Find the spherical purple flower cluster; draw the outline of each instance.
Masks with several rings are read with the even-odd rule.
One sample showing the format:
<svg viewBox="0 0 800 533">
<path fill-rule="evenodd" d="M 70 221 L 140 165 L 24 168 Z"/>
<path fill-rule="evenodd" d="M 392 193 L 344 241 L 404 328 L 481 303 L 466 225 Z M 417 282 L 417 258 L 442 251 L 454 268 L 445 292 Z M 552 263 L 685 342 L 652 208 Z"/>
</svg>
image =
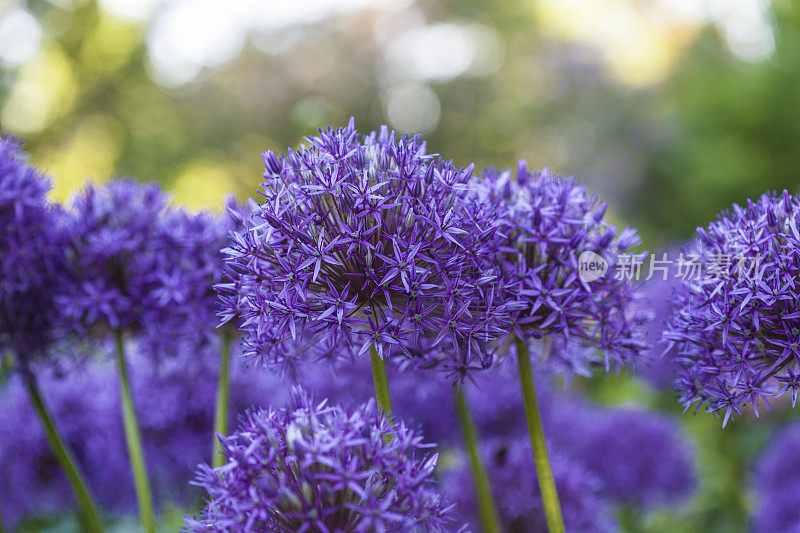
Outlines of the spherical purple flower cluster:
<svg viewBox="0 0 800 533">
<path fill-rule="evenodd" d="M 155 291 L 164 281 L 159 259 L 166 249 L 160 237 L 159 219 L 167 205 L 167 197 L 156 184 L 140 185 L 131 181 L 119 180 L 98 188 L 90 185 L 72 200 L 69 225 L 69 242 L 67 248 L 69 282 L 64 285 L 60 299 L 60 304 L 76 329 L 82 330 L 100 326 L 124 329 L 137 329 L 141 327 L 144 313 L 159 307 L 161 298 Z"/>
<path fill-rule="evenodd" d="M 230 531 L 273 531 L 284 532 L 307 531 L 446 531 L 452 509 L 434 490 L 432 476 L 439 455 L 415 455 L 426 448 L 421 437 L 404 426 L 381 415 L 370 401 L 351 413 L 323 401 L 319 403 L 301 389 L 294 389 L 288 408 L 250 411 L 243 418 L 240 428 L 230 436 L 222 439 L 223 452 L 229 461 L 215 470 L 202 464 L 196 483 L 207 490 L 210 497 L 200 519 L 187 519 L 187 530 L 195 532 Z"/>
<path fill-rule="evenodd" d="M 421 137 L 397 136 L 385 127 L 362 138 L 351 121 L 347 127 L 322 130 L 298 150 L 281 157 L 270 151 L 264 154 L 263 204 L 254 204 L 245 229 L 234 233 L 226 258 L 231 280 L 222 287 L 226 309 L 221 313 L 224 319 L 240 315 L 247 358 L 280 365 L 287 349 L 297 352 L 305 346 L 347 344 L 362 354 L 372 345 L 381 356 L 388 354 L 416 355 L 414 349 L 425 339 L 440 357 L 431 357 L 431 364 L 443 364 L 458 375 L 491 363 L 481 346 L 497 337 L 505 312 L 490 283 L 495 279 L 492 246 L 497 224 L 477 201 L 464 201 L 472 168 L 460 169 L 428 153 Z M 301 339 L 292 349 L 284 343 Z"/>
<path fill-rule="evenodd" d="M 699 408 L 705 404 L 707 412 L 724 412 L 723 427 L 733 415 L 740 415 L 742 406 L 750 404 L 758 416 L 758 404 L 777 394 L 790 391 L 794 401 L 800 382 L 800 313 L 797 308 L 800 237 L 798 222 L 800 215 L 800 197 L 784 194 L 765 194 L 756 202 L 748 200 L 746 207 L 736 205 L 723 213 L 705 229 L 698 228 L 698 236 L 689 254 L 702 269 L 702 275 L 685 280 L 678 294 L 677 309 L 664 336 L 678 351 L 680 368 L 676 385 L 682 403 L 687 409 L 694 404 Z"/>
<path fill-rule="evenodd" d="M 630 409 L 607 410 L 587 409 L 583 415 L 583 421 L 578 423 L 567 443 L 562 436 L 555 435 L 552 441 L 562 448 L 566 448 L 600 479 L 605 497 L 618 503 L 641 508 L 648 508 L 679 505 L 685 501 L 695 487 L 694 455 L 677 422 L 669 416 L 647 411 Z"/>
<path fill-rule="evenodd" d="M 504 531 L 548 531 L 529 441 L 523 436 L 512 440 L 498 439 L 485 442 L 481 451 L 497 502 L 501 523 Z M 565 525 L 567 531 L 592 533 L 616 530 L 608 502 L 603 497 L 601 481 L 580 463 L 557 453 L 551 453 L 551 463 Z M 461 465 L 446 476 L 444 484 L 448 494 L 452 496 L 464 518 L 474 524 L 478 524 L 477 517 L 472 514 L 476 511 L 474 491 L 466 461 L 462 461 Z"/>
<path fill-rule="evenodd" d="M 503 213 L 501 229 L 506 238 L 499 251 L 499 261 L 503 273 L 501 298 L 513 303 L 514 332 L 520 339 L 550 337 L 561 340 L 552 347 L 561 354 L 562 363 L 554 367 L 563 372 L 584 372 L 590 366 L 602 365 L 608 370 L 613 363 L 634 363 L 634 357 L 644 346 L 639 327 L 644 318 L 634 304 L 638 299 L 636 288 L 624 271 L 615 272 L 624 260 L 633 264 L 640 259 L 629 252 L 641 242 L 633 229 L 619 231 L 605 219 L 606 205 L 571 178 L 561 178 L 548 170 L 530 171 L 524 161 L 519 162 L 515 180 L 510 171 L 487 170 L 474 183 L 475 195 L 483 202 L 491 204 Z M 609 270 L 593 281 L 580 275 L 579 259 L 583 253 L 592 258 L 603 258 Z M 596 349 L 581 349 L 583 345 Z"/>
<path fill-rule="evenodd" d="M 141 342 L 149 344 L 149 353 L 154 356 L 176 353 L 188 339 L 195 347 L 213 341 L 213 325 L 217 302 L 213 287 L 223 279 L 222 250 L 235 223 L 231 217 L 207 212 L 190 213 L 184 210 L 168 207 L 168 196 L 155 184 L 140 184 L 120 179 L 101 187 L 89 186 L 73 199 L 67 218 L 68 241 L 65 246 L 67 261 L 66 274 L 57 290 L 59 306 L 72 329 L 79 333 L 105 328 L 147 333 L 141 337 Z"/>
<path fill-rule="evenodd" d="M 800 527 L 800 423 L 794 423 L 780 430 L 773 438 L 757 462 L 753 476 L 756 504 L 756 510 L 753 520 L 753 532 L 762 533 L 778 531 L 797 531 Z"/>
<path fill-rule="evenodd" d="M 214 286 L 223 280 L 223 258 L 221 250 L 227 245 L 229 232 L 236 227 L 237 220 L 234 216 L 239 206 L 229 199 L 229 214 L 220 215 L 205 211 L 191 213 L 181 209 L 169 209 L 159 219 L 159 240 L 163 249 L 157 258 L 158 279 L 151 292 L 157 303 L 144 313 L 142 321 L 146 335 L 141 338 L 153 355 L 174 353 L 185 348 L 196 349 L 200 345 L 215 342 L 213 325 L 216 321 L 218 302 Z"/>
<path fill-rule="evenodd" d="M 4 136 L 0 141 L 0 353 L 10 350 L 25 360 L 42 355 L 50 341 L 57 337 L 54 327 L 57 319 L 53 302 L 53 290 L 58 284 L 56 280 L 63 264 L 61 214 L 59 209 L 49 204 L 46 197 L 50 187 L 49 180 L 28 164 L 18 142 Z"/>
</svg>

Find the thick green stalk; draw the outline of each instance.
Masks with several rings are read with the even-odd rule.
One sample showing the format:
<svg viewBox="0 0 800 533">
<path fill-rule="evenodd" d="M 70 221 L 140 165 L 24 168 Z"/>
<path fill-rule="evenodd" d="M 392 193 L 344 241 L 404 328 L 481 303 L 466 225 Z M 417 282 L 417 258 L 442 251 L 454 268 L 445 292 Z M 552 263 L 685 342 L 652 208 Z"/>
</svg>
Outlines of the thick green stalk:
<svg viewBox="0 0 800 533">
<path fill-rule="evenodd" d="M 564 526 L 558 497 L 548 457 L 547 449 L 537 404 L 528 346 L 523 340 L 517 338 L 516 343 L 519 374 L 524 400 L 526 417 L 530 439 L 534 455 L 539 484 L 548 526 L 550 533 L 564 533 Z"/>
<path fill-rule="evenodd" d="M 495 501 L 492 494 L 489 479 L 479 453 L 478 437 L 474 420 L 470 412 L 462 386 L 455 389 L 456 406 L 465 444 L 468 452 L 471 471 L 479 506 L 480 516 L 484 532 L 489 533 L 499 533 L 501 530 Z"/>
<path fill-rule="evenodd" d="M 643 533 L 646 529 L 643 524 L 641 514 L 637 513 L 636 509 L 629 505 L 622 505 L 617 512 L 617 523 L 621 526 L 622 530 L 628 533 Z"/>
<path fill-rule="evenodd" d="M 139 509 L 140 520 L 145 533 L 155 533 L 156 527 L 150 485 L 145 465 L 141 436 L 133 402 L 124 354 L 123 335 L 121 330 L 116 330 L 115 335 L 117 354 L 116 359 L 120 382 L 124 427 L 129 456 L 133 474 Z"/>
<path fill-rule="evenodd" d="M 370 346 L 371 365 L 375 390 L 376 399 L 378 408 L 390 415 L 392 410 L 387 374 L 384 361 L 379 355 L 374 346 Z"/>
<path fill-rule="evenodd" d="M 103 531 L 99 510 L 89 490 L 84 477 L 72 453 L 61 436 L 41 396 L 35 376 L 26 366 L 22 372 L 33 406 L 45 429 L 48 442 L 57 461 L 69 480 L 81 510 L 85 526 L 88 531 L 99 533 Z M 2 532 L 2 524 L 0 524 L 0 532 Z"/>
<path fill-rule="evenodd" d="M 214 427 L 214 440 L 212 464 L 215 468 L 223 465 L 225 461 L 220 442 L 217 436 L 219 434 L 226 435 L 228 431 L 229 397 L 229 363 L 230 359 L 232 336 L 227 330 L 222 333 L 221 340 L 222 346 L 220 368 L 219 372 Z"/>
</svg>

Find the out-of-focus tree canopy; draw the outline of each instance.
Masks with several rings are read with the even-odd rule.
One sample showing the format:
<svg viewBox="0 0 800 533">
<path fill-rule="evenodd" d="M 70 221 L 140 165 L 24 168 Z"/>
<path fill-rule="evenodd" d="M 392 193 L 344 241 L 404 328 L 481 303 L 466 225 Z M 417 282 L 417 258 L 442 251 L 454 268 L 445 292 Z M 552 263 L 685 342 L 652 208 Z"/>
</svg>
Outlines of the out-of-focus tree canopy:
<svg viewBox="0 0 800 533">
<path fill-rule="evenodd" d="M 31 0 L 6 2 L 0 14 L 0 120 L 3 128 L 22 137 L 36 162 L 49 170 L 55 179 L 55 196 L 61 200 L 88 178 L 103 180 L 118 174 L 163 182 L 180 201 L 194 206 L 218 206 L 225 191 L 250 196 L 262 172 L 259 153 L 267 148 L 282 150 L 322 125 L 342 123 L 352 114 L 363 131 L 386 122 L 399 129 L 425 132 L 431 149 L 466 165 L 513 166 L 519 157 L 583 179 L 610 201 L 616 217 L 640 228 L 652 246 L 685 237 L 720 209 L 770 188 L 796 188 L 800 149 L 800 31 L 797 4 L 754 0 L 738 2 L 599 0 L 536 0 L 522 3 L 405 1 L 288 2 L 238 1 Z"/>
</svg>

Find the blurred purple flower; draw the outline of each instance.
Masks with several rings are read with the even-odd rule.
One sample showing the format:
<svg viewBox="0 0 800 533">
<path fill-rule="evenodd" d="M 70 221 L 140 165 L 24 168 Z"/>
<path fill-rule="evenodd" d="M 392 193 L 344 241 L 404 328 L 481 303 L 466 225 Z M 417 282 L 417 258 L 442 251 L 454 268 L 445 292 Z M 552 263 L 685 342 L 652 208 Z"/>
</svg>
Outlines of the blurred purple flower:
<svg viewBox="0 0 800 533">
<path fill-rule="evenodd" d="M 480 380 L 467 384 L 465 390 L 471 411 L 481 436 L 492 437 L 514 437 L 518 435 L 527 435 L 527 428 L 523 403 L 516 366 L 508 359 L 503 359 L 496 366 L 497 371 L 482 375 Z M 552 403 L 554 391 L 541 367 L 534 370 L 535 386 L 538 406 L 542 416 L 553 410 Z M 513 345 L 510 349 L 515 350 Z"/>
<path fill-rule="evenodd" d="M 215 340 L 214 325 L 218 302 L 214 285 L 222 281 L 224 264 L 221 249 L 228 243 L 228 233 L 242 222 L 230 215 L 219 215 L 204 211 L 191 213 L 183 209 L 167 207 L 168 197 L 156 184 L 139 184 L 121 179 L 98 188 L 91 186 L 73 199 L 69 215 L 67 253 L 68 265 L 66 278 L 58 290 L 58 300 L 73 329 L 80 334 L 100 328 L 118 328 L 140 334 L 139 343 L 145 345 L 141 352 L 157 358 L 184 350 L 187 339 L 195 349 Z M 238 206 L 229 201 L 229 213 L 236 214 Z"/>
<path fill-rule="evenodd" d="M 680 392 L 680 402 L 688 409 L 695 403 L 698 409 L 705 405 L 707 412 L 723 412 L 723 427 L 732 416 L 741 414 L 741 407 L 749 404 L 758 417 L 759 400 L 767 403 L 769 398 L 788 391 L 795 397 L 799 384 L 797 377 L 800 358 L 800 312 L 797 308 L 797 266 L 800 261 L 800 233 L 797 228 L 800 199 L 785 191 L 781 194 L 765 194 L 756 202 L 749 200 L 744 208 L 735 204 L 731 210 L 722 212 L 706 229 L 698 228 L 698 236 L 687 257 L 702 269 L 701 275 L 684 281 L 678 295 L 676 310 L 664 337 L 674 345 L 679 356 L 679 369 L 676 387 Z"/>
<path fill-rule="evenodd" d="M 58 276 L 63 267 L 63 252 L 62 247 L 63 231 L 61 227 L 63 215 L 60 209 L 50 204 L 46 197 L 51 185 L 48 179 L 27 163 L 27 155 L 21 151 L 19 143 L 10 137 L 1 137 L 0 142 L 0 353 L 10 350 L 25 361 L 43 354 L 48 344 L 59 336 L 55 331 L 58 319 L 53 299 L 53 289 L 58 286 Z"/>
<path fill-rule="evenodd" d="M 563 449 L 586 465 L 602 482 L 604 495 L 616 503 L 645 509 L 658 507 L 677 506 L 686 501 L 695 488 L 694 453 L 676 420 L 669 416 L 643 410 L 625 409 L 585 409 L 582 420 L 576 421 L 574 434 L 553 435 L 554 446 Z"/>
<path fill-rule="evenodd" d="M 654 255 L 653 259 L 661 262 L 666 254 L 668 263 L 666 272 L 654 272 L 653 276 L 642 284 L 642 292 L 649 310 L 654 315 L 647 322 L 646 330 L 648 343 L 651 347 L 649 355 L 643 358 L 645 363 L 638 366 L 637 371 L 638 375 L 653 386 L 659 389 L 670 388 L 675 381 L 677 366 L 675 349 L 663 341 L 662 336 L 675 309 L 675 295 L 681 283 L 681 277 L 678 268 L 678 259 L 683 251 L 677 248 L 673 248 L 667 252 Z"/>
<path fill-rule="evenodd" d="M 188 532 L 296 531 L 447 531 L 452 510 L 434 490 L 433 474 L 439 454 L 415 456 L 428 447 L 416 433 L 382 416 L 371 401 L 350 412 L 322 401 L 318 403 L 300 388 L 294 389 L 287 409 L 248 410 L 236 432 L 222 439 L 223 452 L 229 461 L 216 469 L 201 464 L 195 483 L 209 491 L 209 498 L 200 519 L 186 519 Z"/>
<path fill-rule="evenodd" d="M 486 440 L 481 451 L 497 503 L 502 527 L 507 531 L 548 531 L 529 441 L 524 437 Z M 597 533 L 616 530 L 607 502 L 603 497 L 603 487 L 599 479 L 581 464 L 558 453 L 551 453 L 551 463 L 566 529 L 571 532 Z M 445 474 L 443 485 L 446 494 L 454 499 L 458 510 L 465 520 L 478 525 L 474 491 L 470 472 L 463 457 L 458 466 Z"/>
<path fill-rule="evenodd" d="M 675 506 L 683 502 L 695 489 L 695 458 L 693 449 L 677 421 L 670 416 L 641 410 L 597 407 L 578 394 L 559 391 L 537 376 L 537 399 L 551 450 L 580 463 L 602 482 L 604 498 L 616 504 L 624 504 L 642 508 Z M 482 435 L 488 438 L 506 439 L 526 436 L 523 405 L 518 390 L 519 385 L 513 375 L 499 372 L 486 377 L 467 391 L 472 411 Z"/>
<path fill-rule="evenodd" d="M 441 445 L 450 445 L 460 438 L 460 431 L 453 398 L 453 385 L 446 380 L 434 379 L 419 371 L 410 371 L 401 372 L 391 366 L 387 371 L 392 395 L 393 415 L 411 427 L 419 427 L 423 435 Z M 357 405 L 374 397 L 374 392 L 369 361 L 364 358 L 359 358 L 349 363 L 330 364 L 327 360 L 315 365 L 306 365 L 296 379 L 303 388 L 321 398 L 327 398 L 330 402 L 342 405 Z M 492 378 L 488 373 L 481 378 Z"/>
<path fill-rule="evenodd" d="M 148 345 L 142 351 L 156 356 L 174 353 L 185 348 L 187 340 L 194 350 L 201 344 L 215 341 L 214 325 L 219 304 L 214 286 L 223 280 L 223 256 L 221 250 L 227 245 L 229 233 L 242 221 L 234 216 L 239 208 L 231 198 L 228 202 L 228 214 L 220 215 L 205 211 L 191 213 L 183 209 L 169 209 L 159 219 L 159 239 L 164 251 L 156 256 L 155 267 L 158 276 L 149 295 L 157 304 L 143 310 L 142 320 L 144 331 L 141 341 Z"/>
<path fill-rule="evenodd" d="M 800 531 L 800 423 L 792 423 L 779 431 L 771 440 L 756 463 L 753 476 L 753 485 L 755 490 L 756 508 L 753 520 L 753 532 L 762 533 L 781 531 Z"/>
<path fill-rule="evenodd" d="M 239 315 L 245 336 L 244 349 L 246 358 L 279 367 L 287 349 L 299 352 L 314 344 L 332 347 L 343 344 L 361 354 L 373 345 L 381 356 L 395 354 L 426 357 L 429 365 L 441 365 L 459 376 L 491 363 L 480 345 L 498 337 L 506 306 L 493 293 L 492 243 L 498 222 L 479 202 L 464 200 L 473 167 L 461 169 L 428 153 L 421 136 L 396 136 L 385 127 L 362 138 L 351 120 L 347 127 L 321 130 L 296 152 L 291 150 L 283 157 L 270 151 L 263 154 L 266 169 L 262 188 L 263 204 L 252 203 L 252 214 L 245 220 L 246 230 L 234 232 L 226 259 L 230 280 L 221 286 L 224 321 Z M 426 350 L 414 351 L 424 341 Z"/>
<path fill-rule="evenodd" d="M 67 279 L 59 291 L 59 305 L 78 331 L 99 327 L 129 330 L 140 330 L 145 311 L 157 308 L 161 299 L 154 290 L 162 284 L 166 275 L 159 257 L 168 251 L 166 243 L 161 237 L 159 218 L 166 208 L 167 198 L 156 184 L 141 185 L 131 181 L 119 180 L 100 187 L 90 185 L 71 200 L 69 230 Z"/>
<path fill-rule="evenodd" d="M 485 170 L 480 178 L 472 182 L 475 194 L 481 202 L 491 204 L 504 214 L 501 229 L 506 238 L 499 248 L 501 266 L 503 274 L 501 298 L 510 302 L 516 337 L 527 339 L 553 338 L 551 350 L 560 361 L 551 368 L 565 375 L 586 374 L 591 367 L 602 366 L 608 371 L 615 364 L 634 364 L 636 355 L 646 346 L 642 339 L 641 324 L 645 317 L 635 304 L 639 298 L 636 288 L 629 278 L 616 272 L 617 263 L 625 258 L 636 260 L 630 251 L 641 242 L 635 231 L 627 228 L 620 232 L 604 218 L 607 206 L 571 178 L 562 178 L 547 170 L 529 171 L 525 161 L 519 161 L 515 180 L 510 171 Z M 579 259 L 584 253 L 607 262 L 608 271 L 595 280 L 584 280 L 580 274 Z"/>
<path fill-rule="evenodd" d="M 217 346 L 211 345 L 201 350 L 186 350 L 176 357 L 159 361 L 158 367 L 153 367 L 153 358 L 135 346 L 130 350 L 130 371 L 138 418 L 141 426 L 147 463 L 156 499 L 163 504 L 191 505 L 201 496 L 200 491 L 187 485 L 198 463 L 209 458 L 211 453 L 217 371 Z M 44 400 L 51 406 L 55 421 L 84 471 L 92 491 L 107 512 L 135 513 L 136 499 L 120 416 L 119 386 L 113 364 L 97 361 L 83 361 L 79 369 L 60 376 L 49 369 L 39 374 Z M 25 517 L 77 509 L 69 484 L 55 460 L 40 425 L 31 423 L 35 415 L 22 381 L 15 376 L 0 391 L 0 455 L 0 498 L 5 526 L 12 526 Z M 239 412 L 251 406 L 285 402 L 289 392 L 275 376 L 256 373 L 233 364 L 231 380 L 231 412 Z"/>
<path fill-rule="evenodd" d="M 641 410 L 602 408 L 593 405 L 580 395 L 557 390 L 548 384 L 544 370 L 536 378 L 537 398 L 551 449 L 581 464 L 602 482 L 604 498 L 612 503 L 644 508 L 679 506 L 695 489 L 695 457 L 693 449 L 679 424 L 670 416 Z M 439 380 L 426 380 L 414 372 L 390 373 L 390 386 L 395 400 L 394 413 L 407 423 L 420 425 L 425 434 L 446 446 L 460 445 L 460 436 L 453 405 L 451 385 Z M 502 361 L 497 371 L 483 375 L 474 383 L 466 383 L 466 391 L 471 410 L 482 437 L 503 441 L 527 436 L 519 383 L 509 365 Z M 306 388 L 339 403 L 361 402 L 372 396 L 369 364 L 363 363 L 355 366 L 313 365 L 301 376 L 300 381 Z"/>
</svg>

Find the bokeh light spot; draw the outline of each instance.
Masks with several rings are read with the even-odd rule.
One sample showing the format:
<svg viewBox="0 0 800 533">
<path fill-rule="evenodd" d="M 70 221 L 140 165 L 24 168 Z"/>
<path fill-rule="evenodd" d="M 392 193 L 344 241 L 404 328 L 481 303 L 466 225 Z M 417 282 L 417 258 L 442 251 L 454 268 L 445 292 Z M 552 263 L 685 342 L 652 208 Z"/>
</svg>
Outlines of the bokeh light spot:
<svg viewBox="0 0 800 533">
<path fill-rule="evenodd" d="M 187 207 L 191 209 L 206 208 L 218 210 L 222 209 L 225 196 L 235 189 L 235 181 L 225 166 L 214 160 L 206 158 L 201 158 L 188 163 L 179 174 L 170 188 L 176 203 Z"/>
<path fill-rule="evenodd" d="M 203 68 L 221 65 L 238 55 L 244 44 L 245 34 L 235 10 L 224 4 L 211 0 L 188 1 L 184 0 L 171 5 L 155 21 L 149 32 L 147 39 L 150 59 L 156 81 L 168 86 L 177 86 L 191 81 Z"/>
<path fill-rule="evenodd" d="M 0 61 L 6 66 L 15 66 L 23 64 L 34 58 L 40 49 L 42 33 L 42 29 L 38 22 L 28 11 L 16 7 L 12 7 L 4 12 L 0 11 Z"/>
<path fill-rule="evenodd" d="M 106 116 L 94 115 L 83 120 L 62 145 L 42 148 L 40 157 L 35 160 L 53 179 L 53 188 L 51 192 L 51 198 L 56 201 L 65 201 L 73 193 L 89 181 L 104 182 L 110 179 L 122 148 L 123 138 L 120 125 Z"/>
<path fill-rule="evenodd" d="M 388 93 L 386 97 L 386 113 L 391 124 L 397 129 L 405 132 L 416 133 L 423 133 L 432 129 L 438 124 L 441 108 L 438 97 L 430 87 L 421 84 L 408 82 L 392 89 Z"/>
<path fill-rule="evenodd" d="M 75 97 L 76 87 L 69 60 L 60 48 L 54 45 L 50 45 L 32 61 L 21 67 L 10 94 L 2 109 L 2 127 L 18 134 L 30 134 L 40 131 L 72 106 Z"/>
</svg>

